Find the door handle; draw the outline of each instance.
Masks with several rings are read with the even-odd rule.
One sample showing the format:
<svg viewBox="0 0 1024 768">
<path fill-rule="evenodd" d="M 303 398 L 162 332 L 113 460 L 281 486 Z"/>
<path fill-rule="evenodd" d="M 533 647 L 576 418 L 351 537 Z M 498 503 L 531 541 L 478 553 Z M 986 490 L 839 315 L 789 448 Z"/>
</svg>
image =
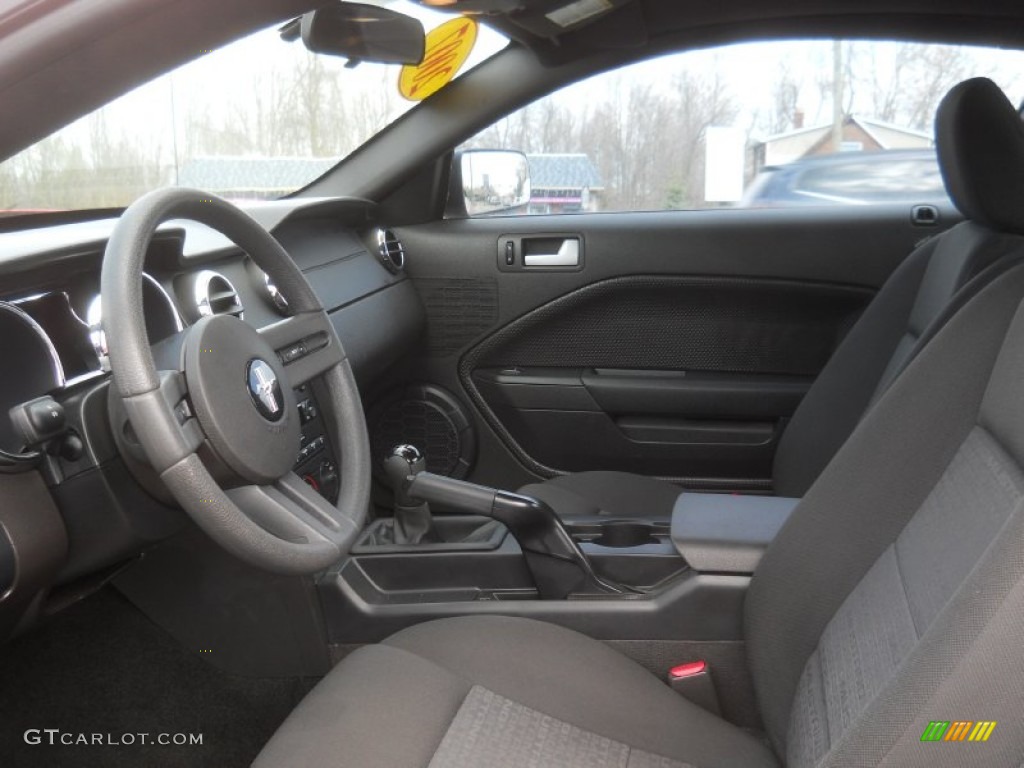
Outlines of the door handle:
<svg viewBox="0 0 1024 768">
<path fill-rule="evenodd" d="M 544 253 L 530 252 L 530 240 L 523 238 L 523 260 L 524 266 L 531 267 L 573 267 L 579 265 L 580 249 L 580 243 L 578 238 L 566 238 L 555 253 Z"/>
<path fill-rule="evenodd" d="M 497 269 L 502 272 L 512 272 L 577 271 L 582 270 L 586 259 L 584 237 L 581 233 L 569 231 L 551 233 L 504 234 L 497 240 Z"/>
</svg>

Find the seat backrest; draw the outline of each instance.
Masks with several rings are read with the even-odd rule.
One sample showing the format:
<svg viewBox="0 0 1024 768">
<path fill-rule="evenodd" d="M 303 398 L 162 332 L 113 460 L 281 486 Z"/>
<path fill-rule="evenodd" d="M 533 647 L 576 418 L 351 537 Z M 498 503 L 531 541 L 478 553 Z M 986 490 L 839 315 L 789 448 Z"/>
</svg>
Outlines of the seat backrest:
<svg viewBox="0 0 1024 768">
<path fill-rule="evenodd" d="M 1005 197 L 991 194 L 988 184 L 1019 185 L 1006 173 L 994 177 L 986 164 L 977 162 L 977 142 L 989 150 L 991 126 L 1005 116 L 1005 97 L 991 81 L 980 78 L 965 83 L 946 97 L 937 115 L 936 129 L 940 166 L 949 194 L 967 220 L 917 248 L 892 275 L 834 353 L 793 416 L 778 444 L 773 471 L 773 488 L 778 495 L 799 497 L 804 494 L 849 436 L 867 409 L 950 316 L 949 307 L 962 294 L 977 291 L 993 273 L 987 270 L 1016 247 L 1014 220 L 1005 209 Z M 1012 142 L 1012 134 L 1002 138 Z"/>
<path fill-rule="evenodd" d="M 1024 760 L 1024 662 L 1021 650 L 1024 620 L 1024 238 L 1017 258 L 962 306 L 879 399 L 802 500 L 762 560 L 748 594 L 745 609 L 747 645 L 753 679 L 770 739 L 788 766 L 1020 766 Z M 1015 232 L 1024 231 L 1024 129 L 1006 98 L 994 135 L 1010 137 L 978 163 L 1010 166 L 1019 180 L 1017 219 L 989 220 Z M 972 723 L 955 731 L 973 733 L 979 722 L 998 723 L 987 742 L 933 745 L 921 740 L 931 721 Z M 953 91 L 955 109 L 962 109 L 984 85 L 972 80 Z"/>
</svg>

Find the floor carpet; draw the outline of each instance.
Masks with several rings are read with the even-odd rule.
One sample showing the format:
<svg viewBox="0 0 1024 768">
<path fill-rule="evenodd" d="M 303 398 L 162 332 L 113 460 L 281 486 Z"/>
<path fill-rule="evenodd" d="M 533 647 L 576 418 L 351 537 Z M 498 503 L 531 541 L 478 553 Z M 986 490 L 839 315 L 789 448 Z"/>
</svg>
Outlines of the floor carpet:
<svg viewBox="0 0 1024 768">
<path fill-rule="evenodd" d="M 304 679 L 251 679 L 225 674 L 181 646 L 120 595 L 107 588 L 58 614 L 41 627 L 0 648 L 0 764 L 6 768 L 173 768 L 230 768 L 248 766 L 264 743 L 316 680 Z M 202 744 L 174 745 L 176 734 L 201 734 Z"/>
</svg>

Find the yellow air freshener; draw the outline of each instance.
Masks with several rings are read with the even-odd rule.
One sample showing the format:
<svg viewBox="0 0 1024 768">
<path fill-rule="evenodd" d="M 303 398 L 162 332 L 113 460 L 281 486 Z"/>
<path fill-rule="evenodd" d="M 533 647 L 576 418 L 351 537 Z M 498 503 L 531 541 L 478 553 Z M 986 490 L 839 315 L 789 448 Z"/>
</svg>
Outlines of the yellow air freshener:
<svg viewBox="0 0 1024 768">
<path fill-rule="evenodd" d="M 454 78 L 471 53 L 477 37 L 477 23 L 469 17 L 459 17 L 446 22 L 426 35 L 424 60 L 416 66 L 407 65 L 402 68 L 399 77 L 399 91 L 404 98 L 413 101 L 420 101 L 433 94 Z"/>
</svg>

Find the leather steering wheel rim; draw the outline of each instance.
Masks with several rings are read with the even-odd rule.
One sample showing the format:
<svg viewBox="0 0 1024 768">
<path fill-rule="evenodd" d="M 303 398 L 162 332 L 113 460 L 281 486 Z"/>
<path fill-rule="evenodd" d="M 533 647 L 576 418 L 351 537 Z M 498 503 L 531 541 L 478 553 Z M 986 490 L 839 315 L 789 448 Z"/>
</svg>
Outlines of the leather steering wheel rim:
<svg viewBox="0 0 1024 768">
<path fill-rule="evenodd" d="M 194 189 L 170 188 L 147 193 L 130 206 L 120 218 L 105 250 L 101 279 L 103 323 L 114 382 L 136 434 L 152 466 L 179 504 L 207 534 L 234 555 L 262 569 L 289 574 L 313 574 L 330 566 L 346 553 L 365 523 L 370 493 L 370 452 L 363 409 L 353 373 L 330 319 L 305 277 L 280 244 L 255 219 L 221 198 Z M 174 218 L 198 221 L 225 235 L 269 275 L 289 301 L 290 316 L 258 331 L 230 316 L 205 317 L 185 330 L 179 369 L 158 371 L 146 334 L 142 300 L 142 271 L 147 250 L 159 225 Z M 334 438 L 341 490 L 337 506 L 330 504 L 291 471 L 298 444 L 298 417 L 291 388 L 320 377 L 329 392 L 324 413 Z M 208 450 L 232 470 L 230 483 L 218 483 L 198 453 Z M 278 352 L 302 342 L 308 353 L 286 363 Z M 259 367 L 260 395 L 249 374 Z"/>
</svg>

